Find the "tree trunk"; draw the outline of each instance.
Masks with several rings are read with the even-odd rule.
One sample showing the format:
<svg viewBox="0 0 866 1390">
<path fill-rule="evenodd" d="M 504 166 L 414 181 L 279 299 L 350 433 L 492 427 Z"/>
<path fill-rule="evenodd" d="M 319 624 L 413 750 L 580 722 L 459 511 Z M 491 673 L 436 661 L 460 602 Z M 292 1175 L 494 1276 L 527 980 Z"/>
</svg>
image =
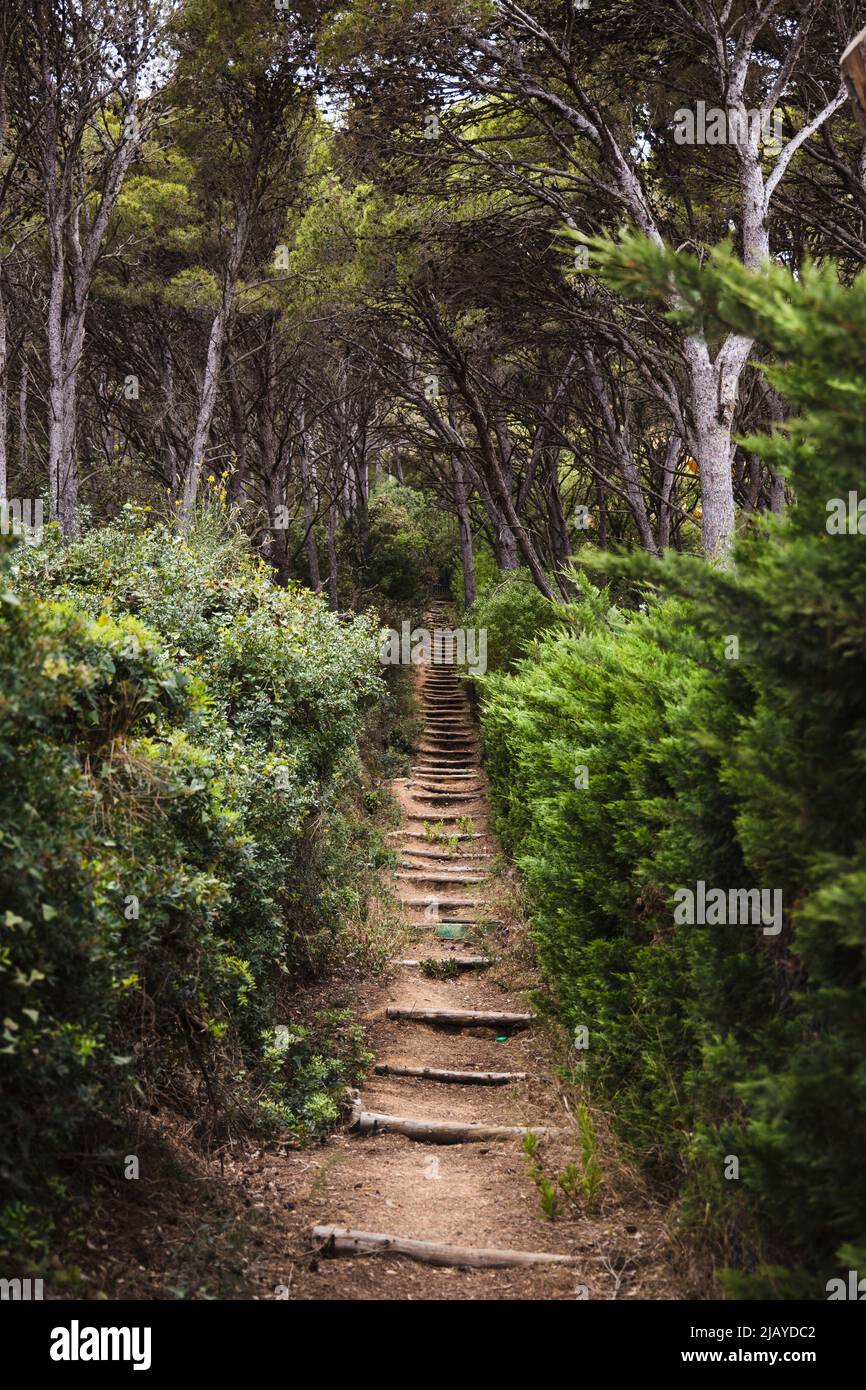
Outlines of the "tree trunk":
<svg viewBox="0 0 866 1390">
<path fill-rule="evenodd" d="M 63 299 L 65 275 L 62 218 L 55 213 L 49 216 L 47 228 L 51 263 L 46 328 L 48 367 L 48 449 L 49 509 L 51 520 L 59 520 L 60 477 L 63 453 L 63 391 L 64 369 L 63 338 Z"/>
<path fill-rule="evenodd" d="M 338 567 L 336 543 L 336 499 L 333 499 L 329 508 L 328 517 L 327 540 L 327 550 L 329 566 L 329 604 L 332 611 L 336 612 L 338 608 Z"/>
<path fill-rule="evenodd" d="M 671 437 L 665 455 L 659 490 L 658 513 L 658 526 L 659 552 L 663 554 L 670 544 L 672 510 L 670 500 L 672 495 L 676 469 L 679 461 L 682 442 L 675 432 Z"/>
<path fill-rule="evenodd" d="M 549 519 L 551 552 L 554 565 L 557 569 L 561 569 L 571 556 L 571 546 L 567 522 L 563 508 L 558 470 L 558 449 L 545 446 L 542 451 L 542 463 L 547 514 Z"/>
<path fill-rule="evenodd" d="M 732 441 L 731 432 L 740 376 L 752 342 L 737 335 L 731 335 L 712 361 L 706 343 L 700 337 L 690 337 L 686 343 L 686 354 L 690 369 L 693 430 L 691 449 L 698 463 L 701 492 L 703 549 L 707 558 L 719 564 L 728 564 L 736 524 L 732 468 Z"/>
<path fill-rule="evenodd" d="M 3 294 L 2 267 L 0 267 L 0 503 L 6 502 L 8 498 L 7 430 L 8 368 L 7 321 Z M 3 133 L 0 127 L 0 140 Z"/>
<path fill-rule="evenodd" d="M 211 325 L 206 359 L 192 448 L 184 479 L 181 511 L 188 520 L 197 500 L 199 484 L 210 434 L 217 394 L 223 345 L 230 301 L 228 294 L 224 294 L 222 303 Z"/>
<path fill-rule="evenodd" d="M 162 385 L 163 403 L 161 417 L 162 426 L 161 433 L 163 448 L 168 469 L 170 491 L 174 497 L 178 484 L 178 461 L 174 433 L 175 388 L 174 383 L 174 366 L 171 352 L 166 344 L 162 359 Z"/>
<path fill-rule="evenodd" d="M 246 195 L 239 209 L 225 275 L 220 306 L 211 327 L 192 448 L 185 475 L 181 510 L 185 523 L 189 522 L 197 497 L 199 485 L 210 437 L 220 379 L 224 343 L 231 315 L 237 282 L 246 249 L 251 215 L 252 181 L 250 176 Z M 251 156 L 251 164 L 255 163 L 257 153 Z"/>
<path fill-rule="evenodd" d="M 458 520 L 464 593 L 464 605 L 467 609 L 474 604 L 477 596 L 470 516 L 467 499 L 467 491 L 462 460 L 457 452 L 451 454 L 451 465 L 454 501 Z M 453 401 L 449 395 L 448 402 L 449 427 L 456 432 L 457 424 Z"/>
<path fill-rule="evenodd" d="M 309 438 L 305 425 L 305 414 L 302 409 L 300 417 L 301 440 L 300 465 L 304 520 L 306 537 L 305 541 L 309 575 L 311 588 L 317 593 L 321 592 L 322 585 L 314 526 L 316 518 L 316 507 L 312 493 L 312 484 L 309 457 Z"/>
<path fill-rule="evenodd" d="M 21 352 L 21 369 L 18 408 L 18 446 L 19 468 L 22 479 L 26 476 L 29 452 L 29 417 L 28 412 L 29 390 L 29 341 L 25 338 Z"/>
<path fill-rule="evenodd" d="M 246 431 L 243 405 L 238 381 L 236 364 L 233 363 L 229 375 L 229 403 L 235 459 L 235 467 L 230 479 L 228 494 L 232 504 L 238 506 L 244 503 L 246 495 Z"/>
<path fill-rule="evenodd" d="M 598 542 L 600 548 L 606 549 L 608 541 L 608 522 L 605 484 L 600 474 L 595 473 L 595 486 L 598 510 Z"/>
</svg>

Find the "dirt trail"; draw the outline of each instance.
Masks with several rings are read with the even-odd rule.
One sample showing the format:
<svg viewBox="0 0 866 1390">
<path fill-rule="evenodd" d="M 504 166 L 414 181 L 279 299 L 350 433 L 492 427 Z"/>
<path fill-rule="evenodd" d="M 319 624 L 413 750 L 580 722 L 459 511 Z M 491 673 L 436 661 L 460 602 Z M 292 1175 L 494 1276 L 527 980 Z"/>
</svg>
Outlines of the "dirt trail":
<svg viewBox="0 0 866 1390">
<path fill-rule="evenodd" d="M 330 1225 L 464 1247 L 544 1252 L 575 1257 L 574 1265 L 543 1264 L 527 1268 L 470 1269 L 422 1264 L 390 1253 L 335 1257 L 327 1245 L 295 1268 L 292 1297 L 315 1299 L 466 1299 L 676 1297 L 663 1222 L 654 1210 L 605 1198 L 590 1216 L 570 1211 L 565 1221 L 544 1220 L 518 1136 L 498 1141 L 447 1143 L 419 1142 L 369 1119 L 370 1113 L 421 1120 L 509 1126 L 555 1125 L 563 1132 L 543 1141 L 545 1171 L 559 1171 L 580 1154 L 577 1130 L 551 1072 L 550 1050 L 538 1027 L 439 1026 L 388 1017 L 389 1011 L 452 1010 L 528 1013 L 527 998 L 503 987 L 501 966 L 468 965 L 452 977 L 431 977 L 417 964 L 399 964 L 390 983 L 369 999 L 368 1030 L 378 1065 L 526 1075 L 498 1085 L 458 1083 L 371 1072 L 357 1103 L 373 1132 L 337 1135 L 325 1148 L 295 1214 L 296 1234 L 314 1246 L 312 1227 Z M 392 838 L 401 858 L 395 882 L 412 935 L 400 955 L 416 962 L 508 955 L 507 930 L 497 922 L 497 844 L 490 831 L 478 739 L 465 693 L 452 666 L 421 667 L 418 692 L 426 723 L 411 776 L 392 784 L 405 816 Z M 432 628 L 446 615 L 437 608 L 426 619 Z"/>
</svg>

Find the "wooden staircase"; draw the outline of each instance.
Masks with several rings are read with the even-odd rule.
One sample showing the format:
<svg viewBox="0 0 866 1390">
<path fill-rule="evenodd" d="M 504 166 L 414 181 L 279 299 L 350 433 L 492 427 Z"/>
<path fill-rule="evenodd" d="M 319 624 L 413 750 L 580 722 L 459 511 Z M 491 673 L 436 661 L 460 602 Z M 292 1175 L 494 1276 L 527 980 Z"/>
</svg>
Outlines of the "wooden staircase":
<svg viewBox="0 0 866 1390">
<path fill-rule="evenodd" d="M 426 722 L 410 777 L 398 782 L 405 813 L 402 825 L 391 833 L 401 861 L 393 876 L 405 916 L 419 942 L 395 966 L 398 980 L 419 978 L 427 961 L 453 962 L 453 979 L 442 979 L 440 991 L 458 990 L 457 980 L 481 979 L 493 960 L 484 941 L 495 907 L 491 894 L 488 817 L 478 735 L 457 669 L 452 663 L 421 666 L 418 694 Z M 379 1058 L 364 1093 L 373 1088 L 371 1099 L 353 1092 L 352 1129 L 359 1137 L 393 1133 L 418 1144 L 449 1145 L 517 1143 L 531 1131 L 539 1137 L 560 1132 L 548 1126 L 511 1123 L 498 1112 L 482 1113 L 484 1099 L 526 1080 L 526 1073 L 488 1065 L 472 1069 L 431 1064 L 425 1057 L 425 1035 L 449 1033 L 489 1037 L 493 1045 L 533 1025 L 532 1013 L 491 1008 L 429 1007 L 412 1002 L 387 1008 L 387 1055 Z M 311 1238 L 318 1253 L 328 1255 L 396 1254 L 424 1263 L 480 1269 L 575 1263 L 571 1255 L 418 1239 L 412 1231 L 396 1235 L 333 1224 L 315 1226 Z M 430 1088 L 432 1114 L 401 1113 L 393 1107 L 401 1085 L 414 1087 L 417 1107 L 419 1084 Z M 444 603 L 435 603 L 425 621 L 429 628 L 450 626 Z M 477 1098 L 455 1118 L 446 1098 L 459 1095 Z M 413 1062 L 399 1060 L 409 1029 Z"/>
</svg>

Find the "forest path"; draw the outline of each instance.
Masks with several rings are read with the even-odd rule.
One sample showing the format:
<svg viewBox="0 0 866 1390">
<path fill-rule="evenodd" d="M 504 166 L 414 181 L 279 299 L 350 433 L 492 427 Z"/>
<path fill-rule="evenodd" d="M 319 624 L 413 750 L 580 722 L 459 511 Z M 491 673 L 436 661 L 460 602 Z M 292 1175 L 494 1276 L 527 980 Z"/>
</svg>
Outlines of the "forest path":
<svg viewBox="0 0 866 1390">
<path fill-rule="evenodd" d="M 518 1133 L 483 1141 L 470 1130 L 460 1142 L 430 1142 L 393 1131 L 394 1116 L 413 1122 L 515 1127 L 556 1126 L 557 1133 L 539 1141 L 545 1174 L 558 1173 L 581 1155 L 578 1131 L 553 1071 L 549 1039 L 532 1022 L 490 1026 L 484 1019 L 438 1026 L 418 1018 L 419 1010 L 530 1015 L 531 1007 L 518 990 L 531 969 L 521 957 L 509 964 L 508 932 L 496 907 L 507 885 L 489 819 L 478 737 L 464 689 L 452 664 L 421 666 L 416 689 L 426 721 L 411 774 L 392 783 L 404 816 L 392 839 L 401 859 L 394 878 L 411 936 L 389 983 L 367 1000 L 367 1027 L 376 1062 L 357 1099 L 353 1132 L 335 1135 L 326 1145 L 294 1218 L 312 1256 L 294 1264 L 291 1297 L 305 1299 L 555 1299 L 677 1296 L 667 1258 L 668 1243 L 661 1217 L 638 1198 L 625 1203 L 603 1193 L 589 1215 L 565 1202 L 564 1220 L 545 1220 Z M 481 1269 L 450 1263 L 428 1265 L 384 1250 L 340 1257 L 323 1228 L 373 1233 L 482 1251 L 542 1252 L 570 1262 Z M 451 1082 L 383 1071 L 397 1067 L 510 1075 L 504 1083 Z M 431 629 L 447 622 L 447 611 L 436 606 L 425 620 Z M 456 974 L 432 976 L 419 965 L 432 959 Z"/>
</svg>

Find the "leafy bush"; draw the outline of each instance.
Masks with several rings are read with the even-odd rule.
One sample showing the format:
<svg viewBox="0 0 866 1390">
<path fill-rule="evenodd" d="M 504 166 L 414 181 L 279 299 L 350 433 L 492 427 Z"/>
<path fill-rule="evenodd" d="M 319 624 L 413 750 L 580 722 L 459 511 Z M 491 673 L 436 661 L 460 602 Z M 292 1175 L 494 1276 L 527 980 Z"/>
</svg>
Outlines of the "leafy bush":
<svg viewBox="0 0 866 1390">
<path fill-rule="evenodd" d="M 86 1126 L 117 1113 L 118 1101 L 160 1085 L 180 1068 L 195 1076 L 213 1107 L 227 1106 L 234 1090 L 258 1093 L 270 1070 L 261 1042 L 291 984 L 324 966 L 336 944 L 355 849 L 337 804 L 357 775 L 356 742 L 366 707 L 380 691 L 377 632 L 371 617 L 342 622 L 301 588 L 277 589 L 240 537 L 204 527 L 186 539 L 130 510 L 122 523 L 92 533 L 66 548 L 50 537 L 38 551 L 8 553 L 4 565 L 13 571 L 0 603 L 0 653 L 5 679 L 0 706 L 0 837 L 5 893 L 0 979 L 3 1024 L 3 1117 L 0 1174 L 10 1188 L 46 1172 Z M 320 1100 L 318 1118 L 301 1114 L 299 1124 L 320 1130 L 327 1108 Z M 327 1077 L 311 1093 L 328 1094 Z"/>
<path fill-rule="evenodd" d="M 557 607 L 539 592 L 527 569 L 505 573 L 498 572 L 479 589 L 477 600 L 466 612 L 462 620 L 465 625 L 487 630 L 487 667 L 490 672 L 510 670 L 538 637 L 561 620 Z"/>
<path fill-rule="evenodd" d="M 350 1010 L 333 1009 L 318 1015 L 311 1026 L 294 1025 L 275 1028 L 273 1034 L 264 1034 L 264 1061 L 272 1076 L 268 1093 L 259 1103 L 260 1121 L 276 1133 L 295 1132 L 306 1138 L 325 1134 L 339 1117 L 345 1087 L 360 1081 L 374 1056 L 365 1046 L 362 1027 L 353 1021 Z"/>
<path fill-rule="evenodd" d="M 429 599 L 430 586 L 448 572 L 456 543 L 456 528 L 452 518 L 423 492 L 400 484 L 391 478 L 379 481 L 370 498 L 366 535 L 360 537 L 356 531 L 349 531 L 343 541 L 343 570 L 342 591 L 352 609 L 374 606 L 386 624 L 397 626 L 403 620 L 415 621 L 420 618 Z"/>
<path fill-rule="evenodd" d="M 629 273 L 658 286 L 681 274 L 696 314 L 708 304 L 728 325 L 759 337 L 781 359 L 771 378 L 800 413 L 786 430 L 748 444 L 789 474 L 798 502 L 784 516 L 753 519 L 738 538 L 734 568 L 723 572 L 691 557 L 608 559 L 594 555 L 592 565 L 651 581 L 646 612 L 622 612 L 585 579 L 560 631 L 551 631 L 511 673 L 494 673 L 482 681 L 484 728 L 499 824 L 527 877 L 541 955 L 568 1026 L 590 1030 L 583 1066 L 616 1101 L 616 1111 L 633 1143 L 681 1195 L 684 1216 L 709 1233 L 737 1272 L 726 1277 L 734 1294 L 824 1297 L 827 1277 L 863 1263 L 866 1250 L 866 1009 L 866 929 L 866 628 L 866 554 L 860 534 L 828 534 L 828 503 L 859 491 L 866 438 L 866 279 L 845 292 L 830 271 L 808 271 L 797 285 L 780 269 L 760 279 L 722 256 L 700 273 L 674 257 L 630 241 L 622 253 Z M 768 936 L 756 925 L 700 926 L 675 922 L 673 894 L 700 881 L 723 890 L 756 887 L 782 890 L 784 911 L 782 932 Z M 727 1155 L 739 1159 L 739 1181 L 726 1177 Z"/>
</svg>

